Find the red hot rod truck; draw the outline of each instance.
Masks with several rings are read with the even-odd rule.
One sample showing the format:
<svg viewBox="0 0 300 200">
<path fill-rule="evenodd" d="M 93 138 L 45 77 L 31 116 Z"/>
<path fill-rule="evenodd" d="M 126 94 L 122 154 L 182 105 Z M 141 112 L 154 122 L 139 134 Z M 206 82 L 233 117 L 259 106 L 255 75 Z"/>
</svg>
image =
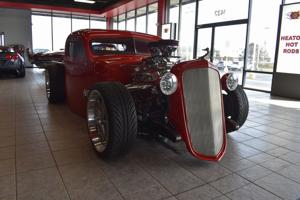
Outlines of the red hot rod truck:
<svg viewBox="0 0 300 200">
<path fill-rule="evenodd" d="M 140 33 L 111 30 L 97 30 L 89 29 L 74 32 L 67 38 L 64 52 L 40 54 L 33 58 L 35 64 L 46 68 L 45 74 L 47 95 L 50 103 L 56 103 L 66 100 L 71 110 L 86 118 L 89 137 L 96 152 L 105 157 L 115 157 L 128 151 L 132 145 L 138 131 L 158 134 L 175 142 L 182 140 L 191 154 L 199 159 L 219 161 L 225 153 L 226 145 L 226 133 L 234 131 L 243 125 L 248 115 L 248 100 L 235 75 L 229 72 L 221 77 L 217 69 L 209 62 L 202 57 L 198 59 L 184 62 L 171 62 L 173 53 L 178 45 L 178 41 L 170 40 L 163 40 L 159 37 Z"/>
</svg>

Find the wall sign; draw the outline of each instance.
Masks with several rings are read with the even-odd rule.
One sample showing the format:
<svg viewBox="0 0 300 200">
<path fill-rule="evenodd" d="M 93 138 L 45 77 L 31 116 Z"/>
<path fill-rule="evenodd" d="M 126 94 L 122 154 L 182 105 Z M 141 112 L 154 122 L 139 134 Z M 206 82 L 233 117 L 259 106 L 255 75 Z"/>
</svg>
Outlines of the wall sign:
<svg viewBox="0 0 300 200">
<path fill-rule="evenodd" d="M 162 39 L 171 39 L 175 40 L 176 38 L 176 23 L 170 23 L 166 24 L 163 24 L 162 27 Z"/>
<path fill-rule="evenodd" d="M 212 23 L 229 21 L 234 20 L 247 19 L 248 17 L 248 10 L 249 0 L 201 0 L 203 1 L 199 1 L 199 8 L 198 23 L 199 25 Z"/>
<path fill-rule="evenodd" d="M 281 26 L 278 49 L 277 62 L 277 72 L 284 73 L 296 74 L 300 74 L 300 3 L 298 4 L 284 5 L 283 7 L 281 19 Z"/>
</svg>

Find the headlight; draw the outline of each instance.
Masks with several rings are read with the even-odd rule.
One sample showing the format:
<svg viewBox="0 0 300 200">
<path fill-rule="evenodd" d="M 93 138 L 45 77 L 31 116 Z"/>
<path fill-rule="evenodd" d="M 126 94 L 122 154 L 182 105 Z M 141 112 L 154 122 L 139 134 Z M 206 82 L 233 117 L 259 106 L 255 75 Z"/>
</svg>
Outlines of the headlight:
<svg viewBox="0 0 300 200">
<path fill-rule="evenodd" d="M 229 73 L 226 80 L 226 85 L 228 90 L 231 91 L 235 90 L 237 88 L 238 84 L 238 78 L 236 74 L 230 73 Z"/>
<path fill-rule="evenodd" d="M 163 94 L 167 95 L 171 95 L 172 94 L 176 91 L 178 84 L 177 79 L 175 75 L 169 72 L 165 73 L 162 77 L 160 81 L 160 88 Z"/>
</svg>

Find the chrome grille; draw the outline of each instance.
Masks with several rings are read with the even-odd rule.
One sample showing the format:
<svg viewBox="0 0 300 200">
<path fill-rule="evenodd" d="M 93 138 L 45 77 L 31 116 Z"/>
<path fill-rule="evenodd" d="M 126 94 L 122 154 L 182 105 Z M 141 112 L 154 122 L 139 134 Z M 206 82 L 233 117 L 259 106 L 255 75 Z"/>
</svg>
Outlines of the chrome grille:
<svg viewBox="0 0 300 200">
<path fill-rule="evenodd" d="M 195 150 L 202 154 L 206 156 L 216 156 L 220 151 L 222 147 L 223 141 L 223 118 L 221 94 L 220 85 L 220 80 L 218 72 L 213 69 L 209 68 L 199 68 L 195 69 L 186 70 L 183 74 L 183 89 L 185 104 L 187 119 L 187 123 L 192 144 Z"/>
</svg>

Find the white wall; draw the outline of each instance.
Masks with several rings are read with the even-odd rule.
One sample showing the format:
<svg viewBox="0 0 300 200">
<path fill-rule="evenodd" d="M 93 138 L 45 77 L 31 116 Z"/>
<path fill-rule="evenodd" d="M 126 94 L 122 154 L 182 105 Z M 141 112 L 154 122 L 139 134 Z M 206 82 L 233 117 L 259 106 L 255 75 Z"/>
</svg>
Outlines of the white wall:
<svg viewBox="0 0 300 200">
<path fill-rule="evenodd" d="M 31 15 L 30 10 L 8 9 L 4 8 L 0 8 L 0 32 L 4 32 L 5 36 L 5 45 L 16 44 L 21 44 L 25 45 L 26 48 L 31 48 L 32 43 L 31 24 Z"/>
</svg>

